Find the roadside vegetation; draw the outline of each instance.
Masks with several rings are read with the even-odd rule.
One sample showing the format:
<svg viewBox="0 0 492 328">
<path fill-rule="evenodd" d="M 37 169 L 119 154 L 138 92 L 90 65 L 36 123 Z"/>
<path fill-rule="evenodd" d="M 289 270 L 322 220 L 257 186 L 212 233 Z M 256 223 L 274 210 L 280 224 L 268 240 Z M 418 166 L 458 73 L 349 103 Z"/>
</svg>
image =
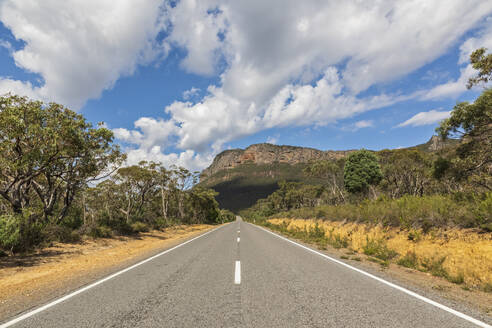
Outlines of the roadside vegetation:
<svg viewBox="0 0 492 328">
<path fill-rule="evenodd" d="M 418 148 L 375 151 L 360 150 L 343 159 L 310 163 L 304 170 L 305 176 L 318 179 L 320 183 L 280 182 L 278 190 L 240 213 L 247 219 L 308 242 L 316 243 L 322 248 L 328 246 L 347 249 L 346 259 L 362 260 L 357 254 L 365 254 L 368 259 L 386 266 L 392 263 L 430 273 L 466 287 L 492 292 L 492 89 L 485 89 L 473 103 L 458 103 L 453 109 L 449 118 L 442 121 L 436 130 L 442 142 L 431 152 Z M 486 55 L 483 48 L 472 53 L 471 62 L 480 74 L 470 80 L 468 86 L 488 81 L 492 74 L 492 54 Z"/>
<path fill-rule="evenodd" d="M 132 234 L 179 224 L 219 223 L 234 219 L 233 213 L 219 209 L 214 190 L 196 187 L 198 174 L 179 167 L 166 168 L 159 164 L 150 162 L 142 162 L 137 165 L 122 167 L 127 156 L 113 142 L 113 133 L 102 126 L 93 127 L 83 116 L 55 103 L 46 104 L 23 97 L 8 94 L 0 98 L 0 256 L 25 251 L 54 241 L 71 242 L 80 240 L 83 236 L 108 237 L 118 234 Z"/>
<path fill-rule="evenodd" d="M 453 283 L 462 284 L 467 288 L 473 288 L 492 293 L 492 233 L 478 233 L 470 229 L 434 229 L 426 234 L 420 229 L 403 229 L 379 225 L 349 222 L 311 219 L 286 219 L 276 218 L 263 222 L 263 225 L 297 239 L 316 244 L 321 250 L 330 247 L 345 250 L 342 259 L 360 261 L 362 253 L 367 260 L 378 263 L 383 267 L 387 267 L 392 263 L 405 267 L 429 273 L 435 276 L 444 278 Z"/>
</svg>

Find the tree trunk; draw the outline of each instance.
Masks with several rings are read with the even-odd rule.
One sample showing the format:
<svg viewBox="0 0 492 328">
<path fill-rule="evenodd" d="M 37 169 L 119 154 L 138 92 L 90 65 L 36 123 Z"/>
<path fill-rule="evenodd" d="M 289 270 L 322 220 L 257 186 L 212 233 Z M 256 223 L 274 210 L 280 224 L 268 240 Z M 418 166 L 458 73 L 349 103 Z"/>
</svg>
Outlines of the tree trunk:
<svg viewBox="0 0 492 328">
<path fill-rule="evenodd" d="M 375 189 L 372 185 L 369 185 L 369 189 L 370 189 L 373 195 L 373 199 L 377 199 L 377 195 Z"/>
<path fill-rule="evenodd" d="M 168 205 L 166 193 L 162 187 L 161 189 L 161 197 L 162 209 L 162 213 L 163 217 L 167 225 L 167 211 Z"/>
</svg>

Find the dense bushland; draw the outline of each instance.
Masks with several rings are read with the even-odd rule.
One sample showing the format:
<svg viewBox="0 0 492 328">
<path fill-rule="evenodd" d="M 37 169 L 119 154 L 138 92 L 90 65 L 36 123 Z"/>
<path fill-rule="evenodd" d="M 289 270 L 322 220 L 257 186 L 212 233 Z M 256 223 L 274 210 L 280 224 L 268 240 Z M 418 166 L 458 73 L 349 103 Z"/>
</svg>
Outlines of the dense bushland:
<svg viewBox="0 0 492 328">
<path fill-rule="evenodd" d="M 174 167 L 167 169 L 158 164 L 144 162 L 128 167 L 121 167 L 126 157 L 113 142 L 113 132 L 101 126 L 93 127 L 83 116 L 55 103 L 47 104 L 10 94 L 0 97 L 0 253 L 23 251 L 48 241 L 77 241 L 83 234 L 95 237 L 107 237 L 116 233 L 121 234 L 135 233 L 176 224 L 217 223 L 233 219 L 232 213 L 220 210 L 215 199 L 216 193 L 209 189 L 195 187 L 198 175 L 183 168 Z"/>
</svg>

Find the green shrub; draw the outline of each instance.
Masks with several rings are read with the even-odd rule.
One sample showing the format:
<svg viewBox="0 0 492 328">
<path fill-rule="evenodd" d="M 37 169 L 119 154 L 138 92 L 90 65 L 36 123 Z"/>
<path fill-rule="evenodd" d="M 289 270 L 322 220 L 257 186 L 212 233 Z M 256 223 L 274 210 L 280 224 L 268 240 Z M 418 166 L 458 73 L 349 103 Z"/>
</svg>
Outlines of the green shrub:
<svg viewBox="0 0 492 328">
<path fill-rule="evenodd" d="M 11 215 L 0 215 L 0 248 L 12 252 L 20 247 L 22 243 L 22 240 L 20 232 L 20 221 L 18 217 Z"/>
<path fill-rule="evenodd" d="M 429 272 L 433 275 L 439 277 L 447 277 L 448 275 L 447 271 L 444 269 L 443 264 L 446 258 L 445 255 L 444 257 L 440 257 L 429 259 L 425 259 L 421 261 L 422 267 L 425 269 L 423 270 Z"/>
<path fill-rule="evenodd" d="M 369 239 L 371 238 L 366 237 L 366 244 L 362 247 L 364 254 L 369 256 L 373 256 L 384 261 L 387 261 L 392 259 L 398 255 L 395 251 L 388 248 L 384 240 Z"/>
<path fill-rule="evenodd" d="M 81 238 L 80 234 L 77 231 L 73 230 L 66 226 L 54 225 L 49 225 L 43 229 L 43 239 L 46 241 L 56 241 L 64 243 L 78 242 Z"/>
<path fill-rule="evenodd" d="M 95 238 L 109 238 L 113 236 L 113 232 L 110 227 L 104 226 L 94 226 L 89 228 L 87 234 L 92 237 Z"/>
<path fill-rule="evenodd" d="M 149 230 L 149 228 L 147 224 L 146 224 L 142 222 L 138 221 L 131 224 L 132 231 L 136 233 L 144 232 L 148 232 Z"/>
<path fill-rule="evenodd" d="M 487 231 L 492 229 L 492 192 L 479 196 L 463 193 L 452 195 L 404 196 L 397 199 L 390 199 L 382 197 L 376 200 L 364 200 L 354 204 L 350 203 L 338 205 L 323 205 L 315 207 L 306 207 L 278 213 L 271 216 L 271 218 L 293 218 L 310 219 L 322 216 L 333 221 L 348 221 L 375 224 L 380 224 L 384 226 L 401 227 L 405 229 L 413 230 L 409 239 L 418 237 L 418 228 L 427 233 L 432 228 L 460 227 L 464 228 L 479 227 Z"/>
<path fill-rule="evenodd" d="M 459 275 L 453 276 L 448 275 L 446 278 L 449 281 L 456 284 L 463 284 L 464 282 L 464 274 L 465 273 L 461 272 L 457 274 Z"/>
<path fill-rule="evenodd" d="M 416 269 L 418 266 L 418 260 L 416 254 L 413 252 L 407 252 L 407 254 L 399 259 L 396 263 L 404 267 Z"/>
</svg>

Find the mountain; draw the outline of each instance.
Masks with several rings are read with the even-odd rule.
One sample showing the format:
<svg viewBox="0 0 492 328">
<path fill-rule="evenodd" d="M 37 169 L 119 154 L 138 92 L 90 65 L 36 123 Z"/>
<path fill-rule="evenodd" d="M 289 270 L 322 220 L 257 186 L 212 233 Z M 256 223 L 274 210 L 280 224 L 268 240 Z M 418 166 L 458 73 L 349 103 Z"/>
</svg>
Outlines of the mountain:
<svg viewBox="0 0 492 328">
<path fill-rule="evenodd" d="M 211 165 L 202 172 L 200 178 L 200 186 L 211 188 L 219 193 L 217 199 L 221 207 L 236 211 L 250 207 L 259 199 L 266 197 L 278 189 L 278 182 L 283 180 L 303 182 L 313 184 L 321 184 L 318 179 L 307 177 L 303 174 L 303 170 L 309 162 L 320 160 L 333 160 L 342 158 L 356 150 L 334 151 L 324 151 L 311 148 L 291 146 L 281 146 L 265 143 L 251 145 L 245 149 L 234 149 L 224 151 L 217 155 Z M 450 144 L 455 144 L 456 140 L 445 141 L 434 135 L 428 142 L 409 148 L 429 152 L 434 152 L 440 150 Z"/>
</svg>

